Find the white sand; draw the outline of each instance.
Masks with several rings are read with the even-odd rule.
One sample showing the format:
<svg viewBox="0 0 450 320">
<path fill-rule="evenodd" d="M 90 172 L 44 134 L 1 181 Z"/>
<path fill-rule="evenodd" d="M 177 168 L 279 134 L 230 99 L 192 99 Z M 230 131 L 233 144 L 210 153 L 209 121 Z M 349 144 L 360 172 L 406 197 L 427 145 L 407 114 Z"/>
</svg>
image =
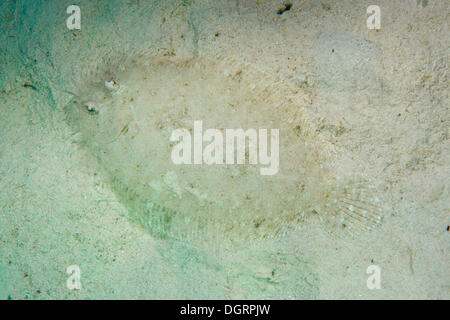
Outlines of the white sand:
<svg viewBox="0 0 450 320">
<path fill-rule="evenodd" d="M 448 1 L 378 1 L 382 14 L 382 28 L 378 31 L 367 29 L 365 24 L 368 1 L 292 1 L 292 9 L 282 15 L 276 13 L 282 1 L 255 1 L 165 1 L 150 8 L 140 1 L 108 1 L 98 6 L 91 1 L 79 1 L 82 12 L 82 31 L 71 32 L 65 28 L 65 3 L 29 11 L 20 19 L 22 13 L 8 15 L 8 4 L 2 4 L 3 26 L 7 32 L 2 33 L 2 67 L 0 106 L 0 298 L 31 299 L 173 298 L 178 299 L 237 298 L 446 299 L 450 297 L 448 242 L 449 209 L 448 77 Z M 224 252 L 199 251 L 180 243 L 154 239 L 136 223 L 130 221 L 128 212 L 109 188 L 88 151 L 77 143 L 79 139 L 66 124 L 63 113 L 50 108 L 64 106 L 71 96 L 63 91 L 76 83 L 76 78 L 110 53 L 141 50 L 169 52 L 180 59 L 210 52 L 221 52 L 223 56 L 299 86 L 308 120 L 334 152 L 333 165 L 338 176 L 348 171 L 367 174 L 378 188 L 383 202 L 384 218 L 381 226 L 352 240 L 330 236 L 315 218 L 277 240 L 258 241 L 246 247 Z M 80 265 L 82 290 L 67 290 L 66 267 Z M 382 290 L 368 290 L 366 268 L 373 264 L 380 266 Z M 327 65 L 328 45 L 345 59 Z M 356 57 L 368 62 L 361 68 L 353 69 Z M 336 40 L 326 40 L 336 32 L 344 35 Z M 17 67 L 33 57 L 37 63 Z M 23 85 L 32 82 L 41 94 Z M 362 87 L 353 92 L 348 80 Z M 13 23 L 21 19 L 26 22 L 21 28 Z M 26 1 L 19 1 L 16 10 L 20 10 Z"/>
</svg>

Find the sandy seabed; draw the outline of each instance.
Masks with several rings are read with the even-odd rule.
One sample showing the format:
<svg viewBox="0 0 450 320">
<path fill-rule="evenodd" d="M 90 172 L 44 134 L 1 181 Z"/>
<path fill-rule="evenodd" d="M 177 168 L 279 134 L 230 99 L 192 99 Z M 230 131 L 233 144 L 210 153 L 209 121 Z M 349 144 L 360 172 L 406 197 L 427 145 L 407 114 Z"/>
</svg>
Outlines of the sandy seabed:
<svg viewBox="0 0 450 320">
<path fill-rule="evenodd" d="M 449 270 L 449 200 L 448 23 L 449 1 L 376 1 L 381 10 L 381 29 L 369 30 L 366 25 L 368 1 L 289 1 L 266 0 L 250 1 L 80 1 L 81 30 L 67 29 L 66 1 L 14 1 L 0 3 L 0 299 L 398 299 L 448 299 L 450 295 Z M 170 132 L 176 128 L 190 127 L 196 119 L 213 128 L 280 127 L 280 173 L 267 180 L 249 166 L 174 168 L 168 157 Z M 66 269 L 73 264 L 81 267 L 81 290 L 68 290 Z M 373 264 L 381 269 L 381 289 L 368 290 L 366 269 Z M 110 79 L 118 82 L 118 89 L 102 87 Z M 370 186 L 370 199 L 361 199 Z M 83 107 L 95 102 L 95 110 Z M 333 207 L 333 192 L 339 195 Z"/>
</svg>

